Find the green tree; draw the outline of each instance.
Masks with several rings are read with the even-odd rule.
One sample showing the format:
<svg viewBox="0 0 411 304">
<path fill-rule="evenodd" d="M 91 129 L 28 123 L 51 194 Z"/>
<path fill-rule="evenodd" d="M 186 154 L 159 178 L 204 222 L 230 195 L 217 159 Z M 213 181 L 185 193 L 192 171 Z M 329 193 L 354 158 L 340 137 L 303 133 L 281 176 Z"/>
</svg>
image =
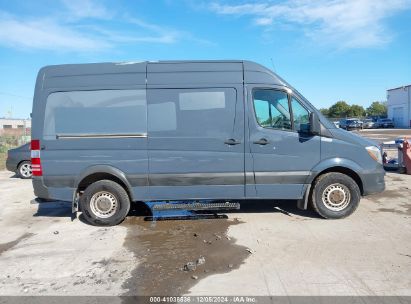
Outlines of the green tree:
<svg viewBox="0 0 411 304">
<path fill-rule="evenodd" d="M 344 101 L 339 101 L 333 105 L 329 108 L 329 117 L 343 117 L 347 116 L 349 111 L 350 111 L 350 106 Z"/>
<path fill-rule="evenodd" d="M 362 106 L 356 105 L 351 105 L 351 106 L 347 114 L 347 116 L 354 117 L 361 117 L 365 116 L 366 112 L 364 108 Z"/>
<path fill-rule="evenodd" d="M 320 111 L 323 115 L 327 117 L 328 115 L 329 117 L 329 109 L 327 108 L 321 108 Z"/>
<path fill-rule="evenodd" d="M 385 103 L 384 102 L 374 101 L 366 110 L 366 114 L 369 116 L 386 116 L 387 114 L 387 108 Z"/>
</svg>

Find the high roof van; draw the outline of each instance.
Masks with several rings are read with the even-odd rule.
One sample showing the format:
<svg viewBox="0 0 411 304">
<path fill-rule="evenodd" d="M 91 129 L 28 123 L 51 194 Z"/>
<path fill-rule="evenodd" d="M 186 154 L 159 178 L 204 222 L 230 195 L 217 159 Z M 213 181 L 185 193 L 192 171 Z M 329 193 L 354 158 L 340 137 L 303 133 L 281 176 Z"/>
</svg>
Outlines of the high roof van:
<svg viewBox="0 0 411 304">
<path fill-rule="evenodd" d="M 238 201 L 249 199 L 276 199 L 295 200 L 300 208 L 306 209 L 309 202 L 323 218 L 343 218 L 354 212 L 362 196 L 383 191 L 385 187 L 381 153 L 375 143 L 336 127 L 296 90 L 280 77 L 265 67 L 250 61 L 161 61 L 157 62 L 138 62 L 59 65 L 43 67 L 38 74 L 35 90 L 32 114 L 32 156 L 33 184 L 35 195 L 41 199 L 52 199 L 72 202 L 74 210 L 80 209 L 88 222 L 95 225 L 116 225 L 124 219 L 129 211 L 130 202 L 219 200 Z"/>
</svg>

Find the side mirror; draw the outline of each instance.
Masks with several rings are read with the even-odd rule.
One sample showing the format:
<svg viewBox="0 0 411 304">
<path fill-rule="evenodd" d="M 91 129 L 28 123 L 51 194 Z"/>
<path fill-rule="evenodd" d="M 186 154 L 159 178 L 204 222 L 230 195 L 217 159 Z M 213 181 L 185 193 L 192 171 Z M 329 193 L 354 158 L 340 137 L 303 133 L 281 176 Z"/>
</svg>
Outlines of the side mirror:
<svg viewBox="0 0 411 304">
<path fill-rule="evenodd" d="M 320 135 L 321 133 L 321 124 L 318 116 L 317 113 L 313 112 L 311 112 L 309 118 L 309 130 L 311 134 L 316 135 Z"/>
</svg>

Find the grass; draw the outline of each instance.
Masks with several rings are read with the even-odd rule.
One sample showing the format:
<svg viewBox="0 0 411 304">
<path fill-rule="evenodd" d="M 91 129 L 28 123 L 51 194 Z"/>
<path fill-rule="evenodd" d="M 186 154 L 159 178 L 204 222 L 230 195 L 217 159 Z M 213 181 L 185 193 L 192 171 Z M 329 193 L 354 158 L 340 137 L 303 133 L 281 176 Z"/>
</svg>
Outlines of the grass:
<svg viewBox="0 0 411 304">
<path fill-rule="evenodd" d="M 17 145 L 12 143 L 8 143 L 8 142 L 3 139 L 5 138 L 0 138 L 1 139 L 0 144 L 0 170 L 2 170 L 6 169 L 6 165 L 7 153 L 8 150 L 13 148 L 17 147 Z"/>
<path fill-rule="evenodd" d="M 4 170 L 6 166 L 7 152 L 10 147 L 2 145 L 0 145 L 0 170 Z"/>
<path fill-rule="evenodd" d="M 0 152 L 0 170 L 4 170 L 5 168 L 6 161 L 7 155 L 7 151 L 6 153 L 2 152 Z"/>
</svg>

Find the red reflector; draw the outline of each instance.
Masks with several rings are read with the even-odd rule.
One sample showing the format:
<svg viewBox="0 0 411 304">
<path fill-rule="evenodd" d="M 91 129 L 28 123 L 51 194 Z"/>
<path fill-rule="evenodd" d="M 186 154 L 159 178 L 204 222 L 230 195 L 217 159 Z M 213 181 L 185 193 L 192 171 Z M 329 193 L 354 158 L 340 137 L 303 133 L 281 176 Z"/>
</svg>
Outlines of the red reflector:
<svg viewBox="0 0 411 304">
<path fill-rule="evenodd" d="M 40 158 L 33 158 L 31 159 L 32 167 L 34 167 L 34 165 L 41 165 L 41 161 Z"/>
<path fill-rule="evenodd" d="M 31 150 L 40 150 L 40 140 L 39 140 L 33 139 L 35 140 L 31 140 Z"/>
<path fill-rule="evenodd" d="M 35 176 L 42 176 L 42 169 L 40 168 L 41 169 L 36 169 L 32 168 L 32 175 Z"/>
<path fill-rule="evenodd" d="M 40 155 L 40 140 L 32 140 L 31 143 L 31 157 L 32 171 L 32 175 L 35 176 L 42 176 L 42 169 Z"/>
</svg>

